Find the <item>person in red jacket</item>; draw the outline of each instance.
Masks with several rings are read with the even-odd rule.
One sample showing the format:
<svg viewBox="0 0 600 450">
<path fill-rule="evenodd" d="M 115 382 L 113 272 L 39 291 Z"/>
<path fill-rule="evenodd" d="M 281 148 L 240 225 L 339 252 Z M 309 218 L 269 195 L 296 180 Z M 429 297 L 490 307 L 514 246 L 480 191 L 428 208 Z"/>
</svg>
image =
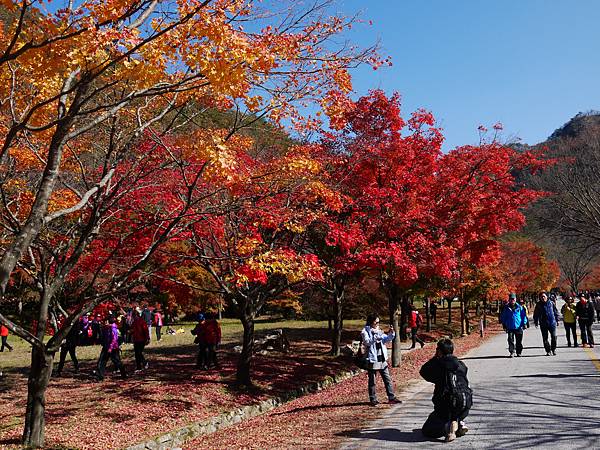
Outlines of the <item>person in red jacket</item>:
<svg viewBox="0 0 600 450">
<path fill-rule="evenodd" d="M 131 339 L 133 343 L 136 365 L 136 373 L 142 370 L 148 368 L 148 363 L 143 355 L 144 347 L 150 343 L 150 338 L 149 329 L 145 319 L 142 318 L 138 310 L 133 310 L 133 322 L 131 326 Z"/>
<path fill-rule="evenodd" d="M 208 351 L 206 339 L 206 333 L 207 321 L 204 314 L 200 313 L 198 315 L 198 322 L 193 330 L 191 330 L 191 334 L 196 336 L 194 342 L 196 344 L 198 344 L 198 353 L 196 363 L 196 368 L 206 370 L 208 367 Z"/>
<path fill-rule="evenodd" d="M 221 328 L 219 323 L 212 313 L 207 314 L 208 318 L 204 332 L 207 349 L 207 366 L 210 367 L 211 365 L 216 368 L 220 368 L 217 359 L 217 347 L 221 341 Z"/>
<path fill-rule="evenodd" d="M 9 343 L 8 345 L 7 338 L 9 333 L 9 329 L 6 326 L 2 325 L 0 327 L 0 333 L 2 344 L 0 349 L 0 353 L 4 351 L 5 347 L 9 349 L 9 351 L 13 352 L 13 348 Z"/>
<path fill-rule="evenodd" d="M 425 344 L 423 340 L 418 337 L 418 329 L 422 322 L 421 316 L 414 305 L 411 305 L 411 309 L 410 313 L 408 317 L 408 326 L 411 330 L 412 345 L 410 349 L 415 349 L 416 342 L 419 342 L 422 348 Z"/>
</svg>

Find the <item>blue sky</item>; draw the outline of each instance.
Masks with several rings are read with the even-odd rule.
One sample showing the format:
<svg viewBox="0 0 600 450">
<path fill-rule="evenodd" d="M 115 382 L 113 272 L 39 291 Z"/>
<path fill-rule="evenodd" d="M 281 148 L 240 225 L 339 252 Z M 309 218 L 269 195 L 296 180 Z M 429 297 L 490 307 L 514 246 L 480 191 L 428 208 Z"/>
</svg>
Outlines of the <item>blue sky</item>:
<svg viewBox="0 0 600 450">
<path fill-rule="evenodd" d="M 358 26 L 351 34 L 352 41 L 367 44 L 380 40 L 383 47 L 382 54 L 392 56 L 394 66 L 376 71 L 366 68 L 356 70 L 352 75 L 357 95 L 363 95 L 371 88 L 380 88 L 388 92 L 398 91 L 402 94 L 404 115 L 420 107 L 431 110 L 444 130 L 446 138 L 445 149 L 479 142 L 477 126 L 482 123 L 490 128 L 497 121 L 504 123 L 504 138 L 517 136 L 525 143 L 534 144 L 544 140 L 554 131 L 578 112 L 600 108 L 600 1 L 594 0 L 369 0 L 339 0 L 336 9 L 347 16 L 361 10 L 363 19 L 373 21 L 373 25 Z"/>
</svg>

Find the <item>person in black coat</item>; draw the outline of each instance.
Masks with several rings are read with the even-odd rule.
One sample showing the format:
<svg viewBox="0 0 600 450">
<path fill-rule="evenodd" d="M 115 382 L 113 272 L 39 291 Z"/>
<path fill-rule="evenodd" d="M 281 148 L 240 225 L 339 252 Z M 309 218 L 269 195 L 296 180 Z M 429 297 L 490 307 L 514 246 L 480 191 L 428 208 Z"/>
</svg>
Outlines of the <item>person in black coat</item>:
<svg viewBox="0 0 600 450">
<path fill-rule="evenodd" d="M 433 438 L 445 437 L 447 441 L 451 441 L 458 437 L 463 436 L 468 430 L 464 423 L 464 419 L 468 416 L 472 401 L 472 397 L 467 377 L 467 368 L 464 363 L 453 355 L 454 347 L 450 339 L 445 338 L 438 342 L 435 356 L 421 367 L 420 374 L 425 380 L 435 384 L 434 393 L 432 399 L 434 410 L 429 416 L 422 428 L 423 435 Z M 447 387 L 448 373 L 456 374 L 456 384 L 461 392 L 467 392 L 467 399 L 465 408 L 461 412 L 453 411 L 444 394 Z"/>
<path fill-rule="evenodd" d="M 581 295 L 579 301 L 575 307 L 575 311 L 580 328 L 582 345 L 584 348 L 587 344 L 590 348 L 594 348 L 594 339 L 592 331 L 592 324 L 595 318 L 594 309 L 592 302 L 586 300 L 585 296 Z"/>
<path fill-rule="evenodd" d="M 73 363 L 75 373 L 79 373 L 79 363 L 76 354 L 76 348 L 80 343 L 82 332 L 81 322 L 77 321 L 72 326 L 60 348 L 60 357 L 57 372 L 57 376 L 61 376 L 66 359 L 67 354 L 69 354 Z"/>
</svg>

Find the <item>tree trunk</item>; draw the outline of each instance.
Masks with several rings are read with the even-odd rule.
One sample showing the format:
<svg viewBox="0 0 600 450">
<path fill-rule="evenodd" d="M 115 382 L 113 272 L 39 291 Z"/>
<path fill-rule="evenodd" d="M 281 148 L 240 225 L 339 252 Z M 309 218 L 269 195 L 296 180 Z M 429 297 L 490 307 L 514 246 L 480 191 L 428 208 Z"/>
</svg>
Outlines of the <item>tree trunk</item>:
<svg viewBox="0 0 600 450">
<path fill-rule="evenodd" d="M 342 320 L 343 312 L 343 302 L 345 291 L 343 283 L 338 282 L 334 282 L 333 303 L 333 325 L 331 345 L 331 353 L 334 357 L 340 355 L 341 339 L 343 324 Z"/>
<path fill-rule="evenodd" d="M 393 326 L 396 333 L 394 340 L 392 342 L 392 367 L 396 367 L 400 366 L 401 362 L 401 355 L 400 336 L 399 330 L 401 326 L 399 319 L 398 308 L 398 294 L 396 288 L 391 288 L 393 289 L 388 290 L 388 301 L 390 320 L 390 324 Z"/>
<path fill-rule="evenodd" d="M 483 325 L 484 329 L 487 328 L 487 320 L 488 304 L 487 297 L 485 297 L 483 301 L 484 302 L 483 307 Z"/>
<path fill-rule="evenodd" d="M 243 339 L 242 350 L 238 362 L 236 376 L 236 382 L 241 385 L 247 386 L 251 386 L 251 365 L 254 348 L 254 317 L 249 314 L 245 313 L 241 315 L 241 320 L 243 327 Z"/>
<path fill-rule="evenodd" d="M 466 322 L 465 305 L 465 301 L 463 296 L 461 292 L 461 294 L 459 299 L 460 313 L 461 334 L 461 336 L 465 336 L 466 334 Z"/>
<path fill-rule="evenodd" d="M 451 324 L 452 322 L 452 299 L 448 298 L 447 300 L 448 312 L 448 322 L 446 323 Z"/>
<path fill-rule="evenodd" d="M 430 305 L 431 301 L 429 297 L 426 297 L 425 301 L 425 305 L 426 325 L 426 330 L 427 332 L 431 331 L 431 322 L 430 309 Z"/>
<path fill-rule="evenodd" d="M 34 448 L 44 448 L 45 414 L 45 394 L 51 376 L 53 360 L 54 355 L 46 352 L 38 347 L 32 347 L 31 366 L 28 381 L 28 390 L 25 423 L 22 440 L 23 446 Z"/>
<path fill-rule="evenodd" d="M 406 295 L 401 297 L 400 312 L 401 313 L 400 318 L 400 335 L 401 341 L 405 342 L 408 338 L 407 331 L 406 331 L 408 323 L 408 317 L 411 311 L 410 306 L 410 301 L 409 303 L 410 298 Z"/>
</svg>

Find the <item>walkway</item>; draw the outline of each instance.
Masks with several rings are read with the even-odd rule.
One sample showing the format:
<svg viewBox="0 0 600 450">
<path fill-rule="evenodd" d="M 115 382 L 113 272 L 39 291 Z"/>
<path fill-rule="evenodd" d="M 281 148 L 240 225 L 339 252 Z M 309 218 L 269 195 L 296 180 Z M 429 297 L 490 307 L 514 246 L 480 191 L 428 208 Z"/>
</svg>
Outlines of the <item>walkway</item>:
<svg viewBox="0 0 600 450">
<path fill-rule="evenodd" d="M 420 427 L 432 409 L 431 398 L 434 386 L 423 381 L 410 388 L 410 397 L 368 428 L 352 433 L 343 449 L 429 449 L 433 448 L 490 449 L 520 449 L 534 447 L 564 449 L 600 449 L 600 346 L 593 349 L 567 348 L 565 334 L 561 323 L 559 330 L 557 356 L 545 356 L 540 331 L 532 326 L 525 332 L 523 357 L 508 359 L 506 334 L 496 336 L 462 359 L 469 368 L 469 379 L 474 392 L 474 404 L 467 422 L 470 430 L 467 435 L 451 443 L 427 440 L 420 432 Z M 595 341 L 600 343 L 600 325 L 594 324 Z"/>
</svg>

